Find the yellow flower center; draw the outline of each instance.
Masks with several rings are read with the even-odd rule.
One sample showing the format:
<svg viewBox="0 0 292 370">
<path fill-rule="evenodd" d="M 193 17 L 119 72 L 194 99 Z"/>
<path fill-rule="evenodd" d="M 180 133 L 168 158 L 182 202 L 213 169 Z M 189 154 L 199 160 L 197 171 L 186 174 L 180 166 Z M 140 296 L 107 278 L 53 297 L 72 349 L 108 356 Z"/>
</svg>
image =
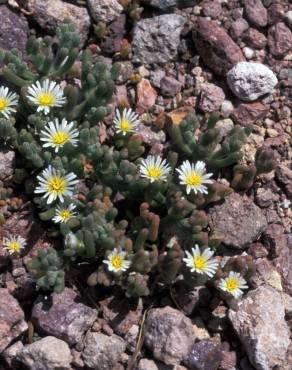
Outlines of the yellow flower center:
<svg viewBox="0 0 292 370">
<path fill-rule="evenodd" d="M 65 209 L 64 209 L 60 211 L 60 217 L 65 221 L 69 220 L 71 217 L 71 212 L 69 210 Z"/>
<path fill-rule="evenodd" d="M 159 179 L 161 177 L 162 173 L 161 169 L 157 167 L 153 166 L 152 167 L 148 167 L 147 172 L 148 172 L 148 176 L 154 179 Z"/>
<path fill-rule="evenodd" d="M 7 99 L 3 98 L 0 98 L 0 111 L 1 111 L 5 110 L 8 106 L 8 102 L 9 103 Z"/>
<path fill-rule="evenodd" d="M 118 255 L 116 255 L 111 258 L 111 263 L 114 268 L 119 269 L 121 268 L 123 264 L 123 259 Z"/>
<path fill-rule="evenodd" d="M 19 252 L 21 248 L 22 247 L 20 243 L 16 241 L 11 241 L 7 246 L 9 250 L 13 251 L 14 252 Z"/>
<path fill-rule="evenodd" d="M 228 278 L 226 281 L 226 289 L 231 292 L 232 292 L 238 288 L 238 281 L 234 278 Z"/>
<path fill-rule="evenodd" d="M 186 177 L 185 181 L 187 185 L 194 186 L 198 186 L 202 184 L 202 176 L 196 172 L 194 171 L 190 171 L 186 176 Z"/>
<path fill-rule="evenodd" d="M 53 106 L 55 104 L 56 100 L 54 96 L 52 94 L 48 93 L 41 93 L 38 97 L 38 101 L 39 105 L 46 106 Z"/>
<path fill-rule="evenodd" d="M 57 176 L 50 178 L 48 181 L 48 192 L 50 193 L 54 193 L 58 195 L 62 194 L 65 192 L 66 188 L 66 184 L 65 180 L 62 177 Z"/>
<path fill-rule="evenodd" d="M 52 143 L 60 146 L 65 144 L 69 139 L 69 135 L 68 133 L 63 131 L 61 131 L 54 133 L 52 136 Z"/>
<path fill-rule="evenodd" d="M 121 131 L 125 132 L 129 132 L 127 131 L 131 130 L 132 126 L 130 122 L 128 122 L 130 121 L 126 119 L 122 119 L 120 123 L 120 127 Z"/>
<path fill-rule="evenodd" d="M 198 256 L 193 258 L 193 265 L 196 269 L 200 270 L 204 270 L 206 266 L 206 261 L 202 256 Z"/>
</svg>

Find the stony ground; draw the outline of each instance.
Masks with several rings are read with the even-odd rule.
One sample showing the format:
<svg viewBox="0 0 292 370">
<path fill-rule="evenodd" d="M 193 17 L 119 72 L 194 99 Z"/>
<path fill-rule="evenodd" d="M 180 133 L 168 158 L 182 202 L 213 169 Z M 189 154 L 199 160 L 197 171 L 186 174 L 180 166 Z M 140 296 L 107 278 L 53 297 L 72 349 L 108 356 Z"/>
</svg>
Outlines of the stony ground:
<svg viewBox="0 0 292 370">
<path fill-rule="evenodd" d="M 256 268 L 252 289 L 239 303 L 237 310 L 228 309 L 224 303 L 213 298 L 206 286 L 186 292 L 177 283 L 169 294 L 158 292 L 154 300 L 128 300 L 114 292 L 104 292 L 79 286 L 73 278 L 70 286 L 60 295 L 47 296 L 36 291 L 33 281 L 25 269 L 25 261 L 35 255 L 37 250 L 46 246 L 48 242 L 45 231 L 21 194 L 14 194 L 6 201 L 0 201 L 1 211 L 6 220 L 0 231 L 0 239 L 8 232 L 21 235 L 27 239 L 32 250 L 22 259 L 9 259 L 0 243 L 0 369 L 63 370 L 75 369 L 118 370 L 126 369 L 149 370 L 252 370 L 292 370 L 292 240 L 291 225 L 292 171 L 291 167 L 292 49 L 292 6 L 289 0 L 147 0 L 136 3 L 132 16 L 139 16 L 139 5 L 144 7 L 140 20 L 135 21 L 123 12 L 122 4 L 131 3 L 131 0 L 87 0 L 87 7 L 59 0 L 9 0 L 7 5 L 0 5 L 0 47 L 8 49 L 16 46 L 25 54 L 25 42 L 34 27 L 41 34 L 52 33 L 65 17 L 69 17 L 76 25 L 84 45 L 88 45 L 94 53 L 102 55 L 107 63 L 117 60 L 121 61 L 122 68 L 113 105 L 122 103 L 136 106 L 145 123 L 140 131 L 153 153 L 159 153 L 165 144 L 165 134 L 150 124 L 158 121 L 163 111 L 171 117 L 177 108 L 182 112 L 194 106 L 200 116 L 219 109 L 222 119 L 216 124 L 225 132 L 237 124 L 245 126 L 253 124 L 257 127 L 245 147 L 245 162 L 251 161 L 257 148 L 264 144 L 273 149 L 277 160 L 276 170 L 259 178 L 247 194 L 233 193 L 223 204 L 214 206 L 209 213 L 216 228 L 225 235 L 224 246 L 228 255 L 250 254 L 255 260 Z M 15 153 L 4 146 L 0 152 L 0 180 L 8 186 L 15 164 Z M 230 71 L 232 67 L 244 61 L 264 64 L 250 72 L 244 62 L 238 70 Z M 102 32 L 93 25 L 106 23 L 106 30 Z"/>
</svg>

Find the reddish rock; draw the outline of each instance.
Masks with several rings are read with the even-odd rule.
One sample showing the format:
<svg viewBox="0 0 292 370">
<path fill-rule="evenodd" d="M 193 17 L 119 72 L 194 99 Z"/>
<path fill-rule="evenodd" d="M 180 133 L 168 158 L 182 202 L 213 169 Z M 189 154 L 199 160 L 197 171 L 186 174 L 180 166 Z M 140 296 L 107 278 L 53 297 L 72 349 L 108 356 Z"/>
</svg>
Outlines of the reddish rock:
<svg viewBox="0 0 292 370">
<path fill-rule="evenodd" d="M 229 31 L 230 34 L 233 39 L 236 40 L 241 37 L 244 32 L 249 28 L 249 26 L 246 20 L 242 18 L 238 18 L 240 19 L 237 19 L 232 23 L 230 28 Z"/>
<path fill-rule="evenodd" d="M 270 51 L 274 56 L 279 57 L 280 57 L 287 53 L 292 47 L 292 33 L 288 27 L 282 22 L 280 22 L 275 25 L 271 27 L 270 28 L 268 32 L 268 44 Z"/>
<path fill-rule="evenodd" d="M 244 9 L 246 17 L 250 23 L 251 23 L 257 27 L 264 27 L 267 25 L 268 19 L 267 10 L 263 5 L 262 1 L 260 0 L 245 0 L 244 5 Z"/>
<path fill-rule="evenodd" d="M 266 257 L 268 256 L 268 252 L 266 248 L 264 247 L 262 243 L 258 242 L 254 242 L 256 243 L 252 243 L 248 250 L 248 254 L 252 255 L 255 259 Z"/>
<path fill-rule="evenodd" d="M 138 84 L 137 89 L 137 106 L 139 109 L 146 110 L 152 108 L 155 103 L 157 97 L 157 93 L 155 89 L 152 87 L 150 82 L 146 79 L 142 79 Z"/>
<path fill-rule="evenodd" d="M 208 1 L 204 1 L 202 5 L 202 10 L 204 15 L 212 18 L 216 20 L 217 18 L 221 16 L 222 12 L 222 7 L 221 3 L 217 0 L 206 0 Z"/>
<path fill-rule="evenodd" d="M 0 288 L 0 354 L 7 348 L 10 343 L 24 333 L 28 328 L 27 324 L 24 319 L 24 313 L 17 301 L 13 296 L 9 294 L 8 290 Z"/>
<path fill-rule="evenodd" d="M 285 14 L 285 10 L 282 4 L 278 3 L 273 3 L 268 9 L 268 24 L 273 25 L 278 22 L 282 20 Z"/>
<path fill-rule="evenodd" d="M 220 345 L 217 341 L 209 340 L 203 340 L 194 344 L 187 356 L 184 360 L 184 364 L 191 370 L 217 370 L 220 364 L 221 360 L 221 356 Z"/>
<path fill-rule="evenodd" d="M 269 253 L 273 256 L 278 256 L 280 255 L 282 250 L 287 247 L 287 242 L 286 238 L 284 234 L 284 228 L 279 224 L 270 224 L 265 231 L 263 235 L 263 239 L 265 247 L 268 249 Z"/>
<path fill-rule="evenodd" d="M 182 83 L 175 79 L 176 78 L 165 76 L 167 77 L 163 77 L 160 82 L 160 87 L 162 95 L 169 97 L 173 97 L 180 92 L 182 87 Z"/>
<path fill-rule="evenodd" d="M 37 329 L 49 335 L 52 335 L 60 339 L 62 339 L 71 344 L 76 344 L 82 337 L 85 332 L 90 328 L 97 317 L 97 313 L 95 309 L 90 308 L 82 303 L 78 302 L 78 296 L 72 289 L 66 288 L 63 292 L 59 294 L 53 293 L 49 299 L 43 296 L 40 296 L 35 303 L 32 312 L 32 319 Z"/>
<path fill-rule="evenodd" d="M 276 176 L 278 180 L 284 187 L 285 193 L 286 193 L 288 197 L 292 197 L 292 170 L 287 167 L 288 166 L 282 165 L 280 164 L 276 169 Z"/>
<path fill-rule="evenodd" d="M 117 106 L 128 106 L 129 104 L 128 98 L 127 95 L 127 89 L 125 85 L 117 85 L 115 94 L 116 96 L 116 100 Z"/>
<path fill-rule="evenodd" d="M 201 94 L 199 106 L 200 109 L 205 112 L 211 112 L 219 110 L 225 98 L 225 95 L 223 90 L 219 87 L 211 83 L 206 83 L 203 87 Z"/>
<path fill-rule="evenodd" d="M 103 314 L 103 318 L 107 321 L 117 335 L 124 336 L 128 332 L 133 325 L 139 325 L 142 315 L 143 305 L 141 299 L 137 300 L 133 299 L 131 300 L 127 299 L 127 300 L 120 299 L 120 297 L 109 297 L 99 302 L 101 310 Z"/>
<path fill-rule="evenodd" d="M 282 277 L 283 287 L 286 292 L 287 293 L 291 295 L 292 295 L 292 238 L 292 234 L 291 233 L 289 238 L 289 233 L 286 237 L 288 241 L 288 245 L 281 250 L 279 257 L 274 260 L 274 263 L 278 271 L 281 275 Z"/>
<path fill-rule="evenodd" d="M 267 42 L 267 39 L 265 35 L 257 30 L 253 28 L 251 28 L 244 34 L 243 39 L 243 41 L 249 46 L 255 49 L 262 49 L 266 46 Z"/>
<path fill-rule="evenodd" d="M 219 368 L 221 370 L 233 370 L 236 368 L 237 360 L 236 352 L 233 351 L 223 350 L 221 352 L 221 360 Z"/>
<path fill-rule="evenodd" d="M 220 75 L 224 75 L 237 63 L 245 60 L 240 48 L 231 38 L 224 29 L 217 24 L 217 22 L 208 20 L 205 18 L 198 18 L 193 34 L 193 37 L 196 48 L 206 65 L 216 73 Z"/>
<path fill-rule="evenodd" d="M 232 111 L 231 117 L 234 121 L 234 122 L 243 126 L 247 126 L 252 124 L 259 123 L 259 121 L 266 117 L 266 116 L 269 111 L 269 107 L 259 102 L 256 102 L 252 103 L 243 103 L 237 106 L 238 107 Z"/>
</svg>

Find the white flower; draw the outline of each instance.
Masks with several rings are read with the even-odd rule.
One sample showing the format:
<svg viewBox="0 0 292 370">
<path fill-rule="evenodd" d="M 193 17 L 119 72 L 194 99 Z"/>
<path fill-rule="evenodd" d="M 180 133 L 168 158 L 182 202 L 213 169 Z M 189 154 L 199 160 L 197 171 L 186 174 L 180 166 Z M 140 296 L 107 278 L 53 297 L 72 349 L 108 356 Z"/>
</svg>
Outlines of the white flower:
<svg viewBox="0 0 292 370">
<path fill-rule="evenodd" d="M 139 168 L 140 176 L 149 179 L 151 183 L 157 180 L 160 180 L 165 181 L 169 172 L 170 172 L 171 168 L 167 163 L 166 160 L 158 156 L 159 157 L 152 156 L 148 156 L 147 158 L 142 160 Z"/>
<path fill-rule="evenodd" d="M 243 293 L 242 289 L 246 289 L 249 287 L 246 285 L 246 281 L 239 273 L 232 271 L 231 271 L 228 276 L 224 279 L 220 279 L 219 286 L 220 289 L 229 293 L 235 297 L 235 298 L 239 298 Z"/>
<path fill-rule="evenodd" d="M 55 215 L 52 220 L 56 223 L 65 223 L 71 219 L 73 217 L 77 215 L 77 213 L 72 211 L 77 207 L 72 203 L 69 206 L 65 207 L 56 206 Z"/>
<path fill-rule="evenodd" d="M 134 132 L 136 128 L 140 123 L 140 121 L 138 115 L 130 108 L 128 109 L 124 109 L 121 116 L 120 110 L 119 112 L 118 108 L 116 111 L 116 115 L 113 121 L 115 128 L 117 133 L 121 133 L 124 135 L 128 134 L 126 133 Z"/>
<path fill-rule="evenodd" d="M 25 239 L 20 236 L 12 236 L 8 238 L 4 238 L 3 241 L 4 249 L 6 249 L 11 255 L 14 254 L 18 254 L 25 246 L 27 244 Z"/>
<path fill-rule="evenodd" d="M 125 258 L 127 254 L 125 251 L 121 251 L 116 248 L 108 255 L 107 260 L 103 260 L 103 264 L 104 263 L 108 265 L 108 270 L 112 272 L 116 272 L 125 271 L 130 267 L 131 263 L 130 261 Z"/>
<path fill-rule="evenodd" d="M 57 117 L 54 121 L 50 121 L 45 127 L 45 129 L 41 131 L 42 136 L 41 136 L 40 140 L 45 142 L 42 147 L 51 147 L 55 148 L 55 152 L 57 153 L 60 147 L 64 146 L 68 141 L 75 147 L 79 139 L 75 139 L 79 134 L 78 130 L 73 128 L 74 124 L 73 122 L 68 123 L 66 119 L 62 119 L 61 124 Z"/>
<path fill-rule="evenodd" d="M 212 173 L 206 173 L 205 163 L 199 160 L 195 165 L 187 160 L 182 163 L 182 165 L 176 170 L 179 174 L 180 184 L 186 185 L 186 191 L 188 195 L 192 190 L 197 194 L 198 192 L 207 194 L 208 192 L 207 187 L 203 184 L 210 184 L 214 182 L 208 178 L 212 177 Z"/>
<path fill-rule="evenodd" d="M 37 81 L 34 85 L 28 87 L 28 98 L 33 104 L 38 106 L 37 111 L 42 111 L 46 114 L 48 114 L 51 108 L 56 107 L 60 107 L 64 105 L 67 99 L 63 95 L 63 89 L 55 82 L 47 79 L 42 82 Z"/>
<path fill-rule="evenodd" d="M 10 92 L 8 88 L 6 87 L 1 86 L 0 89 L 0 115 L 2 115 L 6 118 L 10 118 L 9 117 L 13 111 L 14 112 L 17 110 L 14 108 L 18 103 L 18 96 L 14 93 Z"/>
<path fill-rule="evenodd" d="M 37 178 L 39 181 L 39 186 L 35 188 L 35 193 L 44 193 L 44 197 L 47 198 L 48 205 L 58 198 L 59 198 L 62 203 L 64 201 L 64 197 L 68 197 L 72 196 L 74 190 L 74 186 L 78 181 L 74 173 L 70 173 L 66 175 L 62 175 L 55 169 L 50 166 L 43 171 L 41 175 L 37 176 Z"/>
<path fill-rule="evenodd" d="M 214 253 L 210 248 L 206 248 L 201 254 L 201 252 L 197 244 L 196 243 L 195 248 L 192 248 L 192 255 L 190 252 L 186 251 L 186 256 L 188 257 L 183 259 L 183 260 L 188 268 L 189 267 L 191 272 L 196 272 L 200 274 L 204 274 L 210 277 L 213 277 L 217 269 L 218 265 L 218 263 L 216 259 L 211 257 L 215 254 Z"/>
</svg>

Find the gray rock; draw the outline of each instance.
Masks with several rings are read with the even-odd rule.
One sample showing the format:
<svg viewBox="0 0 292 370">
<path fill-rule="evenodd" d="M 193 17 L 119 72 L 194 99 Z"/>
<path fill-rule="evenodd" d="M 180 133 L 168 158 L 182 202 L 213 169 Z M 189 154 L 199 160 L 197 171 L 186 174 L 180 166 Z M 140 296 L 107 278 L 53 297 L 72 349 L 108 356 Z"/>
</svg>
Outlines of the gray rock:
<svg viewBox="0 0 292 370">
<path fill-rule="evenodd" d="M 86 42 L 89 30 L 91 24 L 89 15 L 87 9 L 84 7 L 79 7 L 60 0 L 27 0 L 27 7 L 29 11 L 33 12 L 33 17 L 38 24 L 44 29 L 48 32 L 54 34 L 57 27 L 63 23 L 65 19 L 69 19 L 75 26 L 78 34 L 80 37 L 82 45 Z"/>
<path fill-rule="evenodd" d="M 260 63 L 248 62 L 240 62 L 232 68 L 227 74 L 227 81 L 230 88 L 236 96 L 242 100 L 247 101 L 253 101 L 266 94 L 271 94 L 278 82 L 277 78 L 273 72 L 266 66 Z"/>
<path fill-rule="evenodd" d="M 237 193 L 233 193 L 225 198 L 225 203 L 212 207 L 209 214 L 211 219 L 212 224 L 215 230 L 224 236 L 223 242 L 228 246 L 240 249 L 244 249 L 252 242 L 258 238 L 267 226 L 266 218 L 259 207 L 255 205 L 253 201 L 245 195 L 242 196 Z"/>
<path fill-rule="evenodd" d="M 113 21 L 119 17 L 123 10 L 123 8 L 120 3 L 116 0 L 87 0 L 87 3 L 91 14 L 93 18 L 96 22 L 102 22 L 109 23 Z"/>
<path fill-rule="evenodd" d="M 63 292 L 59 294 L 55 293 L 51 295 L 50 299 L 40 296 L 34 305 L 32 312 L 32 319 L 37 329 L 49 335 L 53 335 L 60 339 L 64 340 L 72 345 L 80 341 L 83 335 L 92 325 L 97 318 L 97 314 L 96 310 L 78 302 L 78 295 L 71 289 L 65 288 Z"/>
<path fill-rule="evenodd" d="M 20 366 L 20 364 L 18 360 L 17 361 L 17 356 L 22 350 L 24 346 L 22 342 L 21 341 L 17 341 L 9 347 L 3 352 L 3 356 L 7 364 L 14 370 L 18 369 Z"/>
<path fill-rule="evenodd" d="M 20 362 L 26 366 L 27 366 L 29 370 L 67 370 L 71 369 L 70 365 L 72 358 L 71 353 L 69 347 L 65 342 L 54 337 L 48 336 L 40 340 L 29 345 L 24 347 L 18 356 Z"/>
<path fill-rule="evenodd" d="M 229 317 L 231 322 L 247 352 L 249 359 L 256 369 L 261 370 L 269 370 L 280 367 L 284 364 L 285 358 L 289 344 L 290 331 L 285 320 L 285 309 L 283 300 L 281 294 L 272 287 L 263 285 L 247 294 L 238 305 L 238 311 L 229 310 Z"/>
<path fill-rule="evenodd" d="M 15 156 L 15 152 L 13 151 L 0 151 L 0 180 L 2 181 L 9 177 L 13 175 L 14 169 Z"/>
<path fill-rule="evenodd" d="M 181 312 L 168 306 L 167 307 L 154 309 L 150 311 L 145 324 L 145 344 L 153 353 L 155 359 L 160 360 L 169 365 L 175 365 L 180 363 L 182 359 L 186 356 L 194 341 L 195 337 L 190 319 Z"/>
<path fill-rule="evenodd" d="M 6 50 L 10 50 L 13 48 L 17 48 L 22 54 L 25 60 L 26 58 L 26 44 L 29 32 L 29 28 L 27 20 L 23 15 L 19 15 L 9 9 L 4 5 L 0 5 L 0 17 L 1 21 L 0 26 L 0 48 Z"/>
<path fill-rule="evenodd" d="M 169 14 L 165 15 L 162 15 L 151 18 L 141 20 L 136 23 L 133 30 L 133 39 L 132 43 L 133 57 L 133 62 L 143 64 L 164 64 L 172 60 L 176 57 L 178 48 L 180 41 L 180 34 L 186 20 L 182 16 L 174 14 Z"/>
<path fill-rule="evenodd" d="M 217 370 L 220 364 L 221 360 L 221 356 L 220 343 L 210 340 L 203 340 L 198 342 L 193 345 L 190 351 L 184 360 L 184 364 L 188 367 L 189 370 Z"/>
<path fill-rule="evenodd" d="M 289 28 L 292 29 L 292 10 L 291 10 L 286 13 L 284 18 Z"/>
<path fill-rule="evenodd" d="M 164 364 L 160 362 L 155 362 L 155 361 L 144 358 L 145 359 L 141 359 L 136 370 L 188 370 L 183 366 L 179 365 L 169 366 Z"/>
<path fill-rule="evenodd" d="M 191 7 L 197 4 L 197 0 L 150 0 L 149 6 L 150 5 L 155 8 L 162 10 L 166 10 L 170 8 L 177 7 L 182 8 L 187 7 Z"/>
<path fill-rule="evenodd" d="M 28 328 L 27 324 L 24 320 L 24 313 L 17 301 L 12 295 L 10 295 L 7 289 L 0 288 L 0 354 L 5 350 L 8 345 L 26 331 Z"/>
<path fill-rule="evenodd" d="M 101 333 L 97 333 L 91 332 L 86 335 L 85 342 L 85 347 L 83 353 L 83 358 L 85 365 L 91 369 L 100 370 L 112 370 L 119 360 L 122 354 L 126 350 L 126 345 L 123 339 L 115 335 L 108 336 Z"/>
</svg>

